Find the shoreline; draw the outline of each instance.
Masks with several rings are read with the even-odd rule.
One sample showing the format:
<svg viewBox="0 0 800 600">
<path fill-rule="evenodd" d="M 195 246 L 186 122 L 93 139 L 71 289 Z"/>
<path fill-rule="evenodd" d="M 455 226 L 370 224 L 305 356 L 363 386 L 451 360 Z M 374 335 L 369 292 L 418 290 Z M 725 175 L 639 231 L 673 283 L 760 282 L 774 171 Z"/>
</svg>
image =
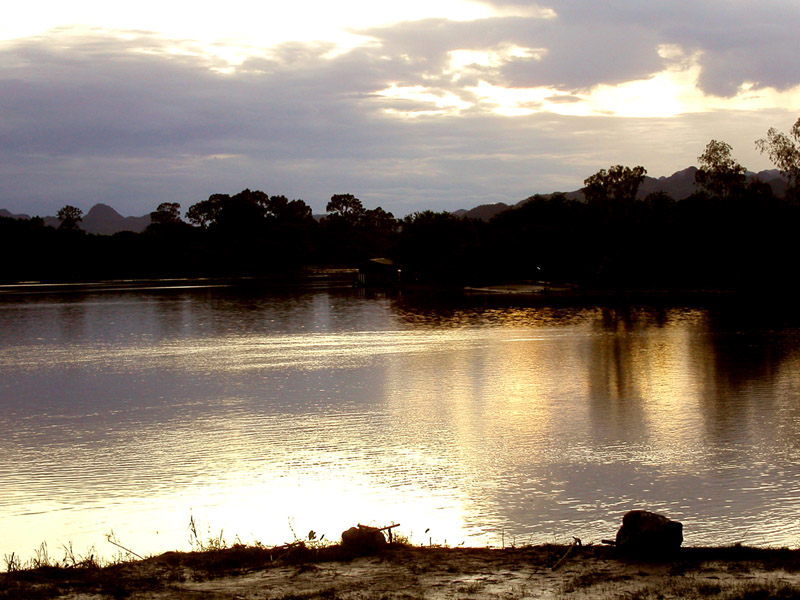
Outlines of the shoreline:
<svg viewBox="0 0 800 600">
<path fill-rule="evenodd" d="M 34 569 L 0 573 L 0 598 L 30 598 L 76 600 L 121 598 L 161 600 L 180 598 L 315 600 L 405 600 L 421 598 L 433 600 L 492 598 L 513 600 L 559 598 L 637 599 L 690 598 L 729 600 L 740 598 L 800 598 L 800 549 L 763 549 L 741 546 L 717 547 L 683 547 L 670 557 L 657 560 L 623 556 L 610 546 L 544 545 L 502 549 L 425 547 L 393 544 L 369 556 L 348 557 L 339 545 L 316 546 L 298 542 L 274 548 L 243 546 L 192 552 L 168 552 L 157 556 L 100 567 L 96 565 L 44 566 Z"/>
</svg>

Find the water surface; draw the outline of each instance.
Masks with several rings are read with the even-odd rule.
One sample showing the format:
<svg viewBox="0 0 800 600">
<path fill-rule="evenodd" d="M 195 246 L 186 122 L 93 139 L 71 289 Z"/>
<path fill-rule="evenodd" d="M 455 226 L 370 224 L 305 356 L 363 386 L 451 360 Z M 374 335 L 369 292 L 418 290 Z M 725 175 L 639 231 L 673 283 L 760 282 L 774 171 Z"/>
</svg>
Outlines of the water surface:
<svg viewBox="0 0 800 600">
<path fill-rule="evenodd" d="M 29 554 L 44 540 L 54 555 L 63 544 L 109 556 L 116 550 L 104 540 L 108 532 L 140 554 L 188 548 L 190 516 L 205 535 L 278 545 L 313 531 L 333 539 L 353 523 L 399 524 L 412 541 L 493 546 L 612 537 L 624 512 L 636 507 L 661 511 L 684 522 L 686 544 L 798 545 L 800 448 L 800 328 L 796 319 L 775 314 L 754 314 L 741 308 L 546 306 L 485 299 L 442 304 L 401 297 L 368 297 L 346 289 L 309 288 L 278 291 L 221 287 L 162 288 L 0 295 L 0 530 L 0 555 Z"/>
</svg>

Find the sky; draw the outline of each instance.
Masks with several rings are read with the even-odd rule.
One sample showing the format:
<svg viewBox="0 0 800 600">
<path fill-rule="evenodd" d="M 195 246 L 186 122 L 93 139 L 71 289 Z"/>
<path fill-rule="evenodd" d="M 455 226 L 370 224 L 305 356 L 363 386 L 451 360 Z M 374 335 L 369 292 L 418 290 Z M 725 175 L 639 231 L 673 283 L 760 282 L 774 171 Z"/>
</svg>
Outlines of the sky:
<svg viewBox="0 0 800 600">
<path fill-rule="evenodd" d="M 800 114 L 800 3 L 796 0 L 539 0 L 429 0 L 249 1 L 206 3 L 171 0 L 127 2 L 29 0 L 7 9 L 0 25 L 0 208 L 32 215 L 51 215 L 67 203 L 86 211 L 98 202 L 108 204 L 125 216 L 144 216 L 163 202 L 179 202 L 183 210 L 215 193 L 234 194 L 246 188 L 305 201 L 320 214 L 333 194 L 352 193 L 368 208 L 380 206 L 399 217 L 421 210 L 450 211 L 494 202 L 516 203 L 536 193 L 578 190 L 588 176 L 612 165 L 644 166 L 652 177 L 666 176 L 692 165 L 712 138 L 732 144 L 734 158 L 753 172 L 774 167 L 753 145 L 771 126 L 787 133 Z"/>
</svg>

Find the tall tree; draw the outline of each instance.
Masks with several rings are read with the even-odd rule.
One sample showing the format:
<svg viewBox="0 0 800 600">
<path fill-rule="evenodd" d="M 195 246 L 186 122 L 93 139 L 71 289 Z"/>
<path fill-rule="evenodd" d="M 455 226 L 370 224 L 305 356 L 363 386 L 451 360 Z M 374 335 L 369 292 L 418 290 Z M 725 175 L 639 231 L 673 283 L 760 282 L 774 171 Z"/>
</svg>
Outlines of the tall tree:
<svg viewBox="0 0 800 600">
<path fill-rule="evenodd" d="M 66 205 L 57 212 L 57 217 L 61 222 L 58 229 L 73 231 L 81 229 L 78 224 L 82 219 L 82 210 L 76 207 L 70 205 Z"/>
<path fill-rule="evenodd" d="M 313 210 L 302 200 L 298 199 L 289 201 L 286 196 L 281 195 L 277 196 L 270 196 L 266 204 L 266 212 L 267 216 L 272 222 L 280 224 L 286 224 L 291 223 L 296 224 L 313 221 Z"/>
<path fill-rule="evenodd" d="M 383 257 L 390 253 L 396 242 L 398 223 L 392 214 L 379 207 L 369 210 L 365 209 L 360 200 L 351 194 L 338 194 L 332 196 L 326 207 L 327 215 L 321 222 L 321 259 L 332 264 L 340 264 L 355 265 L 370 258 Z"/>
<path fill-rule="evenodd" d="M 480 274 L 485 271 L 484 264 L 487 257 L 483 241 L 487 224 L 477 219 L 459 218 L 451 213 L 426 210 L 406 216 L 402 221 L 401 230 L 398 243 L 397 256 L 403 267 L 404 280 L 409 282 L 414 281 L 441 284 L 453 284 L 464 285 L 478 281 Z"/>
<path fill-rule="evenodd" d="M 180 222 L 180 204 L 164 202 L 160 204 L 155 211 L 150 213 L 151 221 L 154 224 L 167 224 Z"/>
<path fill-rule="evenodd" d="M 237 235 L 247 232 L 254 232 L 261 228 L 265 222 L 269 198 L 263 191 L 246 189 L 233 196 L 226 194 L 213 194 L 207 199 L 191 206 L 187 212 L 187 219 L 194 224 L 222 233 Z"/>
<path fill-rule="evenodd" d="M 767 137 L 755 141 L 756 147 L 762 154 L 766 153 L 769 158 L 789 181 L 788 195 L 795 200 L 800 200 L 800 117 L 790 130 L 789 136 L 771 127 L 767 133 Z"/>
<path fill-rule="evenodd" d="M 620 165 L 615 165 L 606 170 L 602 169 L 585 180 L 583 191 L 588 202 L 631 203 L 636 200 L 639 188 L 647 172 L 643 166 L 637 166 L 632 168 Z"/>
<path fill-rule="evenodd" d="M 364 214 L 365 210 L 360 200 L 351 194 L 338 194 L 332 196 L 326 207 L 326 211 L 330 217 L 340 218 L 352 223 L 356 223 Z"/>
<path fill-rule="evenodd" d="M 728 199 L 741 193 L 744 189 L 746 181 L 746 169 L 732 157 L 732 146 L 724 142 L 711 139 L 704 151 L 698 158 L 699 169 L 695 174 L 695 182 L 708 194 L 713 198 L 722 199 Z"/>
</svg>

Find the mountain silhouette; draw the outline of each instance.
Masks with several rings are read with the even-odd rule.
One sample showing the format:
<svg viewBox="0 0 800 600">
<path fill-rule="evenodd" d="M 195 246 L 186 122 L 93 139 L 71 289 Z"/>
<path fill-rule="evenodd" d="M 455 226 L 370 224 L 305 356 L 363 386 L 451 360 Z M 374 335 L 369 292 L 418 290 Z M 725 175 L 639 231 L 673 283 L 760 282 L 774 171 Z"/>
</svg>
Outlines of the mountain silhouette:
<svg viewBox="0 0 800 600">
<path fill-rule="evenodd" d="M 122 231 L 141 232 L 151 223 L 150 214 L 139 217 L 124 217 L 113 208 L 105 204 L 99 203 L 92 207 L 79 224 L 87 233 L 109 235 Z M 655 178 L 646 176 L 639 189 L 638 197 L 642 198 L 652 193 L 663 192 L 676 200 L 683 200 L 698 190 L 695 181 L 696 167 L 692 166 L 667 176 Z M 518 206 L 527 202 L 529 197 L 511 206 L 501 202 L 494 204 L 485 204 L 469 209 L 460 209 L 453 212 L 454 216 L 479 219 L 487 222 L 497 214 L 513 206 Z M 747 180 L 758 179 L 770 185 L 776 197 L 785 197 L 788 185 L 786 178 L 776 169 L 757 172 L 747 172 Z M 14 214 L 5 209 L 0 209 L 0 217 L 31 219 L 28 214 Z M 584 200 L 581 189 L 564 193 L 568 199 Z M 60 221 L 54 216 L 44 217 L 45 224 L 55 227 L 59 227 Z M 319 219 L 326 215 L 314 215 Z M 553 194 L 542 194 L 546 197 Z"/>
<path fill-rule="evenodd" d="M 139 217 L 124 217 L 111 207 L 104 204 L 100 203 L 93 206 L 83 218 L 81 224 L 83 229 L 90 233 L 105 235 L 110 235 L 122 231 L 142 232 L 151 222 L 150 214 Z"/>
<path fill-rule="evenodd" d="M 111 235 L 118 232 L 125 231 L 140 233 L 151 223 L 150 214 L 139 217 L 124 217 L 113 208 L 105 204 L 99 203 L 92 207 L 79 223 L 79 227 L 88 233 L 104 235 Z M 28 214 L 14 214 L 5 209 L 0 209 L 0 217 L 23 219 L 31 219 Z M 43 218 L 46 225 L 57 228 L 61 224 L 56 216 L 47 216 Z"/>
<path fill-rule="evenodd" d="M 662 192 L 677 200 L 683 200 L 699 190 L 695 182 L 695 174 L 698 169 L 693 166 L 674 173 L 668 177 L 664 176 L 656 178 L 646 176 L 639 188 L 638 195 L 640 199 L 652 193 Z M 757 172 L 747 172 L 747 180 L 758 179 L 770 185 L 776 197 L 785 197 L 788 185 L 786 178 L 776 169 Z M 500 202 L 495 204 L 486 204 L 470 209 L 460 209 L 452 213 L 460 217 L 473 218 L 488 221 L 497 214 L 510 207 L 504 203 Z M 584 194 L 580 189 L 564 193 L 569 200 L 584 200 Z M 512 206 L 519 206 L 531 199 L 528 198 Z M 554 194 L 544 194 L 542 196 L 546 197 Z"/>
</svg>

